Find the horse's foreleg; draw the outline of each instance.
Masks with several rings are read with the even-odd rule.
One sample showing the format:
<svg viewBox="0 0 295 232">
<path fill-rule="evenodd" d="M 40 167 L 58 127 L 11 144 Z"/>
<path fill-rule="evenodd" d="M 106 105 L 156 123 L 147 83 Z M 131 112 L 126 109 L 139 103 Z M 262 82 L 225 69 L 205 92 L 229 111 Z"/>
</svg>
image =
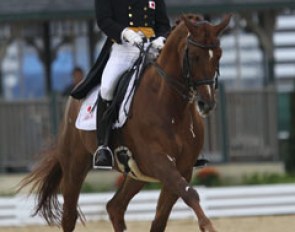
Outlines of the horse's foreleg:
<svg viewBox="0 0 295 232">
<path fill-rule="evenodd" d="M 179 196 L 172 192 L 164 186 L 161 191 L 161 193 L 157 204 L 157 208 L 155 218 L 152 224 L 151 231 L 158 231 L 164 231 L 166 227 L 168 219 L 170 215 L 173 206 L 179 197 Z M 192 170 L 191 170 L 184 175 L 183 176 L 187 179 L 185 180 L 190 181 L 192 172 Z"/>
<path fill-rule="evenodd" d="M 179 198 L 178 195 L 172 193 L 164 186 L 161 191 L 161 192 L 157 205 L 156 214 L 151 227 L 151 232 L 157 232 L 164 231 L 166 227 L 169 216 L 173 206 L 178 198 Z"/>
<path fill-rule="evenodd" d="M 138 181 L 131 178 L 127 177 L 124 182 L 122 186 L 120 188 L 116 193 L 112 199 L 108 202 L 107 206 L 107 210 L 115 232 L 121 232 L 125 230 L 126 230 L 126 226 L 124 218 L 124 214 L 130 201 L 142 188 L 145 184 L 145 182 Z"/>
<path fill-rule="evenodd" d="M 64 171 L 64 176 L 62 184 L 62 192 L 64 200 L 63 208 L 62 223 L 62 227 L 64 232 L 70 232 L 74 231 L 78 215 L 79 215 L 77 208 L 78 200 L 82 184 L 90 168 L 91 162 L 91 155 L 87 154 L 80 153 L 79 157 L 74 155 L 70 158 L 64 166 L 63 173 Z"/>
<path fill-rule="evenodd" d="M 195 213 L 197 217 L 199 222 L 199 226 L 202 232 L 214 232 L 216 231 L 213 227 L 210 221 L 206 216 L 203 210 L 200 205 L 199 194 L 189 185 L 187 180 L 181 175 L 175 166 L 174 162 L 169 160 L 168 157 L 159 154 L 159 155 L 155 156 L 156 160 L 149 159 L 153 163 L 148 167 L 153 167 L 152 172 L 154 177 L 160 180 L 167 189 L 178 196 L 182 198 L 187 205 L 192 208 Z"/>
</svg>

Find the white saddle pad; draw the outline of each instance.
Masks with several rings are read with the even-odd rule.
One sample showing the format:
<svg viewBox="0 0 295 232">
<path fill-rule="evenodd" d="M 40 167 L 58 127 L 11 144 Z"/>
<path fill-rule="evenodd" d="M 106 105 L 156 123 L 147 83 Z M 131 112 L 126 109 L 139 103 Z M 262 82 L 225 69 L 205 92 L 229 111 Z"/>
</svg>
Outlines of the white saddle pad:
<svg viewBox="0 0 295 232">
<path fill-rule="evenodd" d="M 75 124 L 77 129 L 89 131 L 96 130 L 96 107 L 95 103 L 97 99 L 98 93 L 100 90 L 100 86 L 96 86 L 93 90 L 89 92 L 87 96 L 83 101 L 80 111 Z M 134 93 L 134 89 L 132 88 L 134 83 L 135 78 L 134 74 L 129 83 L 129 85 L 123 101 L 123 102 L 120 107 L 119 116 L 115 123 L 113 124 L 113 128 L 119 128 L 123 126 L 126 121 L 128 117 L 128 114 Z"/>
</svg>

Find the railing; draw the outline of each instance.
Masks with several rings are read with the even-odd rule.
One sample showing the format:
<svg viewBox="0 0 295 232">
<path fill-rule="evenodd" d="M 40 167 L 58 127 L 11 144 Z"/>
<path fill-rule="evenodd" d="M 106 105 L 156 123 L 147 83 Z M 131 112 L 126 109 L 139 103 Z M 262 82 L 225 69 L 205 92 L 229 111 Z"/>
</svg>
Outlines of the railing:
<svg viewBox="0 0 295 232">
<path fill-rule="evenodd" d="M 281 184 L 279 185 L 247 186 L 237 187 L 210 188 L 202 187 L 195 187 L 200 196 L 202 206 L 206 214 L 210 217 L 226 217 L 249 216 L 274 215 L 295 214 L 295 184 Z M 34 198 L 25 198 L 25 196 L 17 196 L 15 197 L 4 197 L 0 198 L 0 226 L 22 226 L 32 224 L 45 224 L 44 220 L 37 216 L 32 218 L 31 216 L 34 205 Z M 159 191 L 141 191 L 131 202 L 125 216 L 126 220 L 134 221 L 135 220 L 152 220 L 155 214 L 156 206 L 159 195 Z M 108 220 L 108 216 L 105 208 L 107 201 L 113 197 L 114 193 L 102 193 L 100 194 L 82 194 L 79 200 L 79 204 L 83 213 L 88 221 L 95 220 Z M 192 219 L 195 217 L 191 209 L 181 200 L 178 200 L 173 208 L 170 219 Z M 61 196 L 59 201 L 63 202 Z"/>
<path fill-rule="evenodd" d="M 206 136 L 203 154 L 209 159 L 216 162 L 233 161 L 270 161 L 278 159 L 277 131 L 277 93 L 272 90 L 253 90 L 251 91 L 232 91 L 220 95 L 216 110 L 206 121 Z M 7 170 L 17 168 L 29 168 L 33 164 L 38 153 L 54 139 L 54 132 L 57 131 L 57 122 L 61 119 L 64 103 L 64 99 L 58 99 L 55 101 L 46 99 L 42 100 L 11 102 L 0 101 L 0 170 Z"/>
<path fill-rule="evenodd" d="M 260 90 L 249 90 L 229 91 L 219 96 L 216 110 L 206 121 L 206 136 L 204 154 L 209 153 L 208 158 L 218 162 L 229 161 L 271 161 L 278 160 L 277 117 L 277 93 L 271 89 L 262 89 Z"/>
<path fill-rule="evenodd" d="M 247 90 L 242 91 L 230 92 L 226 94 L 227 126 L 228 149 L 229 155 L 231 161 L 265 161 L 278 160 L 277 117 L 277 93 L 273 90 Z"/>
<path fill-rule="evenodd" d="M 49 145 L 54 139 L 54 131 L 56 131 L 56 127 L 54 118 L 61 118 L 64 102 L 63 98 L 58 100 L 53 109 L 52 106 L 52 101 L 48 99 L 41 99 L 43 100 L 20 101 L 11 101 L 13 102 L 0 101 L 0 169 L 29 168 L 34 163 L 40 151 Z M 55 115 L 51 114 L 55 111 Z"/>
</svg>

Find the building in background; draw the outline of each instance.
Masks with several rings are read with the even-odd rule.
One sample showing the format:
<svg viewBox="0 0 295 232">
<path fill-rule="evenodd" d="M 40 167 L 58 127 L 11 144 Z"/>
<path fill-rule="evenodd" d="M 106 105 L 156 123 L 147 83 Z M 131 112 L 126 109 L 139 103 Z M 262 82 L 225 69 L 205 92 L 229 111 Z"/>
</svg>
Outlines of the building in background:
<svg viewBox="0 0 295 232">
<path fill-rule="evenodd" d="M 100 51 L 102 40 L 101 32 L 97 28 L 94 20 L 93 1 L 69 0 L 52 1 L 46 0 L 13 0 L 0 3 L 0 66 L 2 91 L 0 91 L 5 99 L 28 99 L 44 97 L 50 92 L 60 92 L 70 81 L 71 71 L 74 66 L 81 66 L 85 71 L 89 69 L 95 58 Z M 172 21 L 179 15 L 185 12 L 197 12 L 204 13 L 206 17 L 215 20 L 226 12 L 237 12 L 231 24 L 232 31 L 221 40 L 225 51 L 221 63 L 221 80 L 227 81 L 227 88 L 249 88 L 260 86 L 267 82 L 267 73 L 265 52 L 262 48 L 259 32 L 251 23 L 260 23 L 260 31 L 264 23 L 269 27 L 274 26 L 274 33 L 272 33 L 274 44 L 274 74 L 280 90 L 288 90 L 293 88 L 293 84 L 289 84 L 295 79 L 295 39 L 295 25 L 294 2 L 289 0 L 280 1 L 252 0 L 246 4 L 241 0 L 232 2 L 211 0 L 207 1 L 169 0 L 167 4 L 169 13 Z"/>
</svg>

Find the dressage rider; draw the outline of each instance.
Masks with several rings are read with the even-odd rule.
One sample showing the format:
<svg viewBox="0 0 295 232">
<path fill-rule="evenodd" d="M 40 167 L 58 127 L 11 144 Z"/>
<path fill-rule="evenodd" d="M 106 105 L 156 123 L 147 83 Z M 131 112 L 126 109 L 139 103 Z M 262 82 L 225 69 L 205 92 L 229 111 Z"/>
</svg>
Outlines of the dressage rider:
<svg viewBox="0 0 295 232">
<path fill-rule="evenodd" d="M 138 58 L 139 50 L 137 47 L 145 41 L 151 42 L 153 50 L 160 50 L 164 47 L 165 38 L 170 30 L 170 25 L 166 10 L 166 6 L 164 0 L 95 0 L 95 7 L 97 23 L 100 29 L 106 34 L 108 38 L 100 56 L 105 56 L 109 51 L 109 55 L 103 70 L 101 78 L 101 84 L 100 93 L 98 98 L 97 113 L 98 148 L 94 154 L 94 167 L 98 168 L 111 169 L 113 165 L 113 156 L 112 152 L 106 144 L 103 144 L 106 131 L 98 131 L 103 127 L 100 125 L 105 111 L 112 100 L 115 88 L 119 78 L 134 62 Z"/>
</svg>

